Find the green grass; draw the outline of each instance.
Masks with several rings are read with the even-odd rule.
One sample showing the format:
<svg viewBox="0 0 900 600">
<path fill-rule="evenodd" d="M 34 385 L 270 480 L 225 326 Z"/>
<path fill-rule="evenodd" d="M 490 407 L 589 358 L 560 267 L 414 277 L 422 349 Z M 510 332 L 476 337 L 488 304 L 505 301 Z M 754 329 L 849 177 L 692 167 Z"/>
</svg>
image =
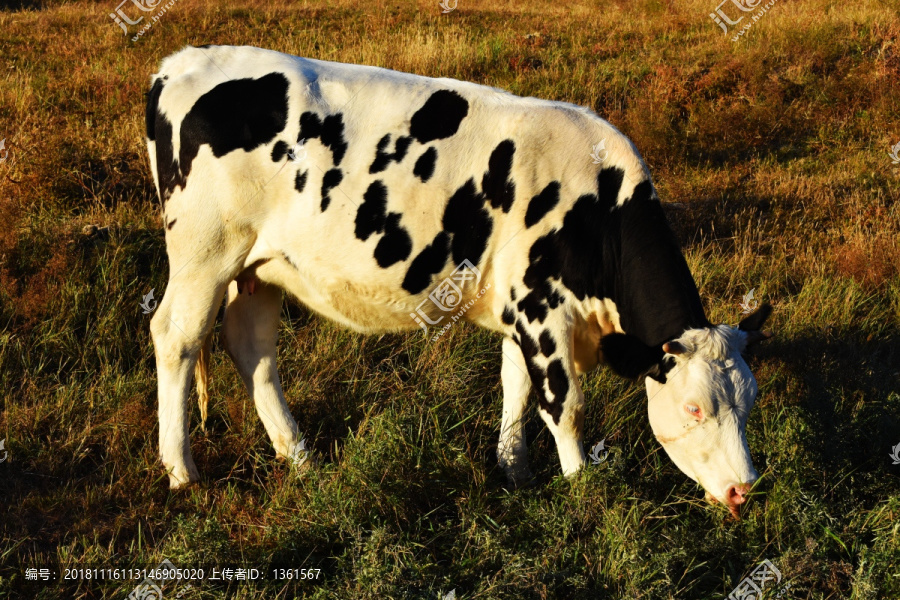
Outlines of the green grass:
<svg viewBox="0 0 900 600">
<path fill-rule="evenodd" d="M 10 455 L 0 466 L 0 598 L 125 598 L 135 583 L 27 584 L 25 567 L 106 566 L 150 568 L 167 558 L 180 567 L 242 565 L 267 571 L 273 564 L 322 569 L 319 582 L 202 583 L 185 592 L 184 598 L 439 598 L 454 588 L 458 598 L 722 599 L 765 558 L 781 569 L 789 598 L 873 600 L 900 598 L 900 467 L 887 456 L 900 437 L 900 176 L 886 152 L 900 140 L 900 27 L 898 2 L 779 2 L 735 44 L 708 17 L 716 1 L 550 4 L 531 0 L 503 3 L 461 0 L 456 11 L 442 16 L 436 2 L 374 4 L 355 2 L 209 2 L 180 0 L 146 36 L 132 44 L 107 16 L 117 2 L 47 2 L 23 11 L 0 10 L 0 132 L 12 154 L 0 167 L 0 434 Z M 152 287 L 161 298 L 167 273 L 163 235 L 143 144 L 143 93 L 159 59 L 190 43 L 252 44 L 308 56 L 472 80 L 531 95 L 588 105 L 630 136 L 646 158 L 664 201 L 684 205 L 669 211 L 712 321 L 736 323 L 740 301 L 749 288 L 776 306 L 771 325 L 777 335 L 749 358 L 761 390 L 746 430 L 754 462 L 763 477 L 739 523 L 715 506 L 669 460 L 649 431 L 644 390 L 601 369 L 585 378 L 587 446 L 606 438 L 610 458 L 571 481 L 561 479 L 553 440 L 531 407 L 526 428 L 536 486 L 510 492 L 494 457 L 501 409 L 499 338 L 460 324 L 434 344 L 415 334 L 360 337 L 286 302 L 279 351 L 280 373 L 292 412 L 321 459 L 321 466 L 298 475 L 277 459 L 236 372 L 218 346 L 213 354 L 210 417 L 206 433 L 192 404 L 192 449 L 204 481 L 193 489 L 171 494 L 157 456 L 156 380 L 148 317 L 137 306 Z M 98 236 L 81 233 L 88 223 L 110 228 Z"/>
</svg>

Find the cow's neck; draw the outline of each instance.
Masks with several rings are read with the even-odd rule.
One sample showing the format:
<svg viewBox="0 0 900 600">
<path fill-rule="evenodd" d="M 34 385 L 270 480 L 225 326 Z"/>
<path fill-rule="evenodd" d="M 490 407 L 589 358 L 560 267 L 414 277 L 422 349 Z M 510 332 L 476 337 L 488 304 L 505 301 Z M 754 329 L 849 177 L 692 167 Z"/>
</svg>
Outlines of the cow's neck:
<svg viewBox="0 0 900 600">
<path fill-rule="evenodd" d="M 696 285 L 672 230 L 669 226 L 662 208 L 652 189 L 650 182 L 646 181 L 636 187 L 633 197 L 612 211 L 618 215 L 618 233 L 611 242 L 618 245 L 612 254 L 618 258 L 610 265 L 616 272 L 612 273 L 605 269 L 604 277 L 611 285 L 603 286 L 612 291 L 623 331 L 636 337 L 649 346 L 658 347 L 665 342 L 678 337 L 687 329 L 709 326 Z"/>
</svg>

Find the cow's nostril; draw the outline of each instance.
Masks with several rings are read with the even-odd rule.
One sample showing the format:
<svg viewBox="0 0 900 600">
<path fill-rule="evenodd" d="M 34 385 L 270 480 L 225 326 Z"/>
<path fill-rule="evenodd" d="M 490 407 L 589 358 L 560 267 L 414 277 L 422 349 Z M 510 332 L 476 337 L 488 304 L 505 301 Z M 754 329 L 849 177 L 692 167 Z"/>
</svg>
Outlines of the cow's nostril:
<svg viewBox="0 0 900 600">
<path fill-rule="evenodd" d="M 730 485 L 726 492 L 726 499 L 728 504 L 735 505 L 741 504 L 746 500 L 745 496 L 749 492 L 750 488 L 749 484 Z"/>
</svg>

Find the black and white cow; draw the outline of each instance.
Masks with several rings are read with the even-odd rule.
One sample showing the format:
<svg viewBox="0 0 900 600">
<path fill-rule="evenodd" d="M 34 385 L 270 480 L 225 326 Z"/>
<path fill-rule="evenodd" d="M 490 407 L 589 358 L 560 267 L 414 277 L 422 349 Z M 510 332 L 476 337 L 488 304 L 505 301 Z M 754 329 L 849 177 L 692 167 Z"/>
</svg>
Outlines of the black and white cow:
<svg viewBox="0 0 900 600">
<path fill-rule="evenodd" d="M 678 467 L 735 512 L 756 477 L 743 431 L 758 388 L 740 352 L 766 335 L 759 331 L 769 309 L 751 316 L 737 328 L 707 322 L 692 275 L 668 226 L 645 164 L 627 137 L 589 110 L 565 103 L 516 96 L 477 84 L 412 75 L 374 67 L 324 62 L 248 47 L 187 47 L 164 60 L 149 92 L 146 123 L 149 155 L 163 210 L 170 271 L 167 289 L 151 323 L 158 370 L 161 457 L 174 488 L 199 479 L 189 448 L 187 398 L 195 365 L 205 415 L 206 345 L 220 301 L 225 297 L 224 344 L 243 378 L 278 455 L 302 461 L 299 430 L 284 400 L 276 367 L 276 343 L 283 289 L 311 309 L 354 330 L 367 333 L 415 329 L 444 317 L 432 291 L 465 266 L 479 276 L 455 279 L 467 320 L 503 335 L 503 411 L 498 457 L 514 483 L 530 478 L 521 420 L 530 389 L 536 389 L 540 415 L 554 436 L 564 475 L 573 475 L 586 461 L 581 439 L 585 403 L 577 376 L 604 362 L 626 377 L 646 377 L 652 430 Z"/>
</svg>

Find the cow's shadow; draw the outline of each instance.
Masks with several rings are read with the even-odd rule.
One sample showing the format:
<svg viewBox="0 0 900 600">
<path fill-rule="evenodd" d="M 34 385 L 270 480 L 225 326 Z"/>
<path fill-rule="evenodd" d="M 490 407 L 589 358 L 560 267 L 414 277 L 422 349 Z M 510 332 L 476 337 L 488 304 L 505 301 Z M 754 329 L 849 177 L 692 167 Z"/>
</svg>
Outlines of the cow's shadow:
<svg viewBox="0 0 900 600">
<path fill-rule="evenodd" d="M 796 398 L 772 405 L 762 404 L 762 410 L 777 410 L 785 405 L 799 408 L 794 414 L 805 421 L 803 432 L 803 452 L 828 476 L 854 471 L 869 472 L 885 472 L 891 463 L 889 455 L 891 448 L 900 442 L 900 330 L 892 327 L 879 337 L 867 336 L 858 330 L 827 327 L 803 330 L 788 337 L 776 338 L 769 347 L 760 349 L 758 360 L 769 362 L 785 370 L 786 377 L 779 381 L 779 395 L 784 397 L 786 384 L 797 390 Z"/>
</svg>

